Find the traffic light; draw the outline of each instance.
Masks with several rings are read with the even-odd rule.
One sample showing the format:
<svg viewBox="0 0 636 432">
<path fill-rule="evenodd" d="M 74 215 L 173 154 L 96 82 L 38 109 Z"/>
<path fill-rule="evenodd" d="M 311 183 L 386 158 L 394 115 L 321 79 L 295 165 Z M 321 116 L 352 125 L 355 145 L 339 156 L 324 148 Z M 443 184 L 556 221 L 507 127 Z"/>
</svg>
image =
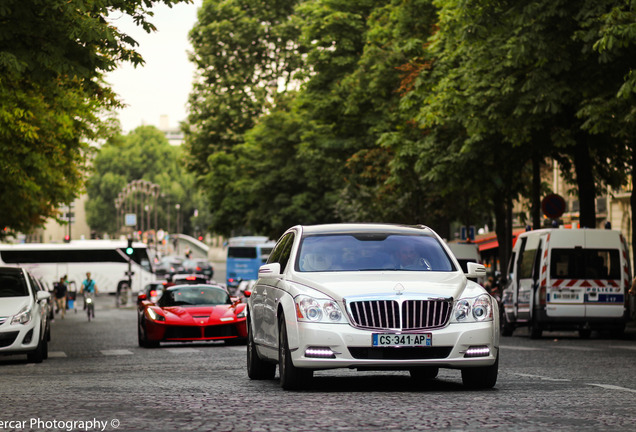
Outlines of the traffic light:
<svg viewBox="0 0 636 432">
<path fill-rule="evenodd" d="M 64 242 L 69 243 L 70 241 L 70 234 L 69 236 L 68 234 L 64 236 Z"/>
<path fill-rule="evenodd" d="M 133 240 L 129 238 L 128 240 L 128 244 L 125 250 L 126 254 L 129 255 L 133 255 L 134 250 L 133 247 Z"/>
</svg>

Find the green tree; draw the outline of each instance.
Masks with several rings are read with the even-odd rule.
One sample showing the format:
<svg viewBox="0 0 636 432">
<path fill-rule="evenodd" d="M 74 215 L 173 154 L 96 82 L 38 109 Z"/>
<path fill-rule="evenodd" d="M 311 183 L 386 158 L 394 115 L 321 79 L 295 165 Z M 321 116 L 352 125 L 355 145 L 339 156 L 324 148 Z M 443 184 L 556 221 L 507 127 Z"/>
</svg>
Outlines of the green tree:
<svg viewBox="0 0 636 432">
<path fill-rule="evenodd" d="M 114 69 L 122 60 L 141 65 L 143 59 L 134 49 L 136 42 L 109 22 L 109 13 L 122 13 L 132 16 L 136 23 L 149 32 L 155 28 L 146 18 L 152 15 L 148 8 L 159 2 L 169 5 L 188 0 L 120 0 L 103 1 L 63 0 L 4 0 L 0 5 L 0 150 L 4 156 L 0 162 L 0 205 L 3 209 L 0 225 L 14 231 L 28 231 L 42 224 L 49 217 L 55 217 L 58 204 L 71 202 L 79 193 L 86 173 L 85 164 L 90 152 L 86 142 L 103 137 L 108 128 L 100 118 L 104 112 L 118 106 L 116 96 L 103 80 L 103 74 Z M 0 230 L 2 236 L 9 231 Z"/>
<path fill-rule="evenodd" d="M 123 222 L 117 212 L 115 201 L 126 185 L 132 181 L 140 179 L 159 185 L 162 196 L 159 200 L 158 222 L 164 230 L 168 229 L 168 211 L 170 211 L 170 229 L 176 233 L 176 214 L 175 205 L 179 204 L 185 233 L 195 234 L 193 215 L 195 209 L 202 214 L 198 217 L 203 221 L 207 206 L 195 185 L 195 176 L 185 170 L 183 148 L 170 145 L 162 132 L 153 126 L 140 126 L 125 136 L 115 136 L 102 146 L 93 161 L 93 174 L 87 183 L 88 201 L 86 205 L 88 224 L 99 233 L 118 234 L 117 230 Z M 132 210 L 132 202 L 127 202 L 126 207 Z M 154 227 L 154 215 L 151 215 L 151 227 Z M 138 221 L 139 226 L 147 223 Z"/>
</svg>

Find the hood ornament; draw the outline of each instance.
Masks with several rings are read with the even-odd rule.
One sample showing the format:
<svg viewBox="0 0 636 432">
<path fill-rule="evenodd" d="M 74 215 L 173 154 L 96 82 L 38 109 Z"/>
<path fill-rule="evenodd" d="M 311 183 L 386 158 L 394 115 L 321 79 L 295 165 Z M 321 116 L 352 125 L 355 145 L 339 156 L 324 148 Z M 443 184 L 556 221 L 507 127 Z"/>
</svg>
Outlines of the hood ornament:
<svg viewBox="0 0 636 432">
<path fill-rule="evenodd" d="M 393 288 L 397 295 L 402 295 L 405 290 L 404 286 L 401 284 L 399 283 L 395 285 L 394 288 Z"/>
</svg>

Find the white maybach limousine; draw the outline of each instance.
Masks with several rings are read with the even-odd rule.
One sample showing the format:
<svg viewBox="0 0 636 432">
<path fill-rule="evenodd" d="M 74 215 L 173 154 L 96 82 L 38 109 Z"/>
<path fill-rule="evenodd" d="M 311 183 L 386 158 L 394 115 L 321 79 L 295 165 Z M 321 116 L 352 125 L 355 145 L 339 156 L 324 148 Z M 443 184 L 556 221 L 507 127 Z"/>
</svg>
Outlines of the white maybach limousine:
<svg viewBox="0 0 636 432">
<path fill-rule="evenodd" d="M 337 368 L 408 370 L 413 379 L 424 382 L 435 378 L 440 368 L 460 369 L 464 385 L 474 388 L 492 388 L 497 381 L 499 350 L 499 315 L 497 301 L 472 279 L 485 276 L 484 265 L 469 262 L 466 275 L 445 242 L 432 229 L 422 226 L 405 226 L 382 224 L 331 224 L 311 226 L 295 226 L 286 231 L 278 241 L 267 262 L 259 271 L 259 279 L 248 295 L 248 328 L 247 371 L 250 379 L 273 379 L 277 363 L 283 389 L 301 389 L 309 386 L 314 370 Z"/>
</svg>

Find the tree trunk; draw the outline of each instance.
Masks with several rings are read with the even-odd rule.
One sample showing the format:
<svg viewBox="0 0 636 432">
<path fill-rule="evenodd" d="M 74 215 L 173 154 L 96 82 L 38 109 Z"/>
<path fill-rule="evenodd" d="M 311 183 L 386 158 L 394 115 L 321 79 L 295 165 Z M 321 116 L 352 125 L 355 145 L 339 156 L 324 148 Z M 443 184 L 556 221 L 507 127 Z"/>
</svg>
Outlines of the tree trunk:
<svg viewBox="0 0 636 432">
<path fill-rule="evenodd" d="M 532 159 L 532 170 L 533 174 L 532 185 L 532 228 L 536 230 L 541 228 L 541 158 L 538 153 L 534 153 Z"/>
<path fill-rule="evenodd" d="M 580 223 L 581 227 L 596 228 L 596 219 L 595 208 L 596 190 L 594 181 L 594 177 L 592 169 L 592 164 L 587 141 L 587 137 L 579 137 L 574 150 L 574 160 L 577 184 L 579 192 Z"/>
<path fill-rule="evenodd" d="M 631 234 L 632 256 L 632 260 L 634 260 L 632 268 L 632 274 L 636 274 L 636 252 L 633 250 L 636 245 L 636 179 L 636 144 L 634 144 L 631 149 L 632 167 L 632 190 L 630 198 L 631 216 Z"/>
</svg>

